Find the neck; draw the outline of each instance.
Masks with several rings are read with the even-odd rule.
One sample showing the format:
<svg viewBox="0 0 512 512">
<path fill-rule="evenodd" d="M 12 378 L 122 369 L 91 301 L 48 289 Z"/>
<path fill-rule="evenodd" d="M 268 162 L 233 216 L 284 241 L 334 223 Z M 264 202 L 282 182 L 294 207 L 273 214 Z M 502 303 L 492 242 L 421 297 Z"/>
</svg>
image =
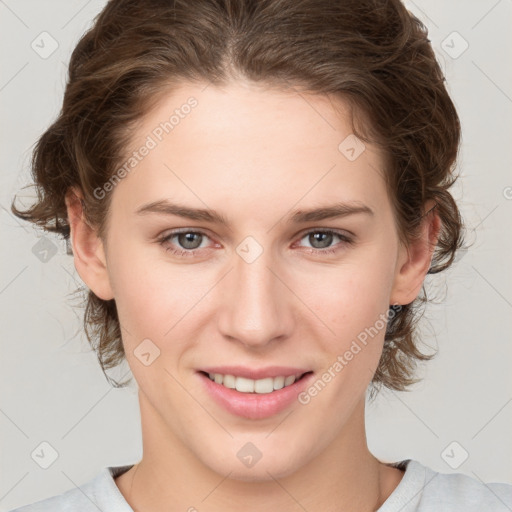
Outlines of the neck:
<svg viewBox="0 0 512 512">
<path fill-rule="evenodd" d="M 268 471 L 266 479 L 255 481 L 239 480 L 217 473 L 204 464 L 169 430 L 143 394 L 139 392 L 141 410 L 143 438 L 143 458 L 138 464 L 115 480 L 126 500 L 135 511 L 151 510 L 157 512 L 175 510 L 221 512 L 243 509 L 249 512 L 261 511 L 266 508 L 278 509 L 284 512 L 295 511 L 300 507 L 310 512 L 371 511 L 377 511 L 398 484 L 404 473 L 379 462 L 368 450 L 364 424 L 364 400 L 358 403 L 352 415 L 340 434 L 322 452 L 292 473 L 277 478 Z"/>
</svg>

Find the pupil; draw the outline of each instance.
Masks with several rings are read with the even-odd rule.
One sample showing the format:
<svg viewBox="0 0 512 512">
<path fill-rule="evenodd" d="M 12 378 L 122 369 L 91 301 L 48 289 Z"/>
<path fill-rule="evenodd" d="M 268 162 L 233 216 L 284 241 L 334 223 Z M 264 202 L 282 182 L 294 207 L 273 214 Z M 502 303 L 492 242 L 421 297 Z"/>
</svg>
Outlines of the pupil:
<svg viewBox="0 0 512 512">
<path fill-rule="evenodd" d="M 197 248 L 200 244 L 201 243 L 194 245 L 194 237 L 199 236 L 201 236 L 198 234 L 188 232 L 190 233 L 186 233 L 180 234 L 179 239 L 181 245 L 185 248 L 189 249 L 193 249 Z"/>
<path fill-rule="evenodd" d="M 332 241 L 332 236 L 334 236 L 330 233 L 326 233 L 320 232 L 319 233 L 315 233 L 309 236 L 311 237 L 312 235 L 314 243 L 319 242 L 320 242 L 320 247 L 315 246 L 312 242 L 313 247 L 318 248 L 324 248 L 329 246 Z M 322 241 L 322 237 L 326 237 L 323 239 Z"/>
</svg>

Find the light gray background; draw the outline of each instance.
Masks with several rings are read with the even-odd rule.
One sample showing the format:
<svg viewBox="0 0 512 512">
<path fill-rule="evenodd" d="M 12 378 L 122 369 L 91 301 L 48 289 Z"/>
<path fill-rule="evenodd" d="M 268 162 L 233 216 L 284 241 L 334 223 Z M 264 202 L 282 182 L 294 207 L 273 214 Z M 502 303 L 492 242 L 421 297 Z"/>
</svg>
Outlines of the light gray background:
<svg viewBox="0 0 512 512">
<path fill-rule="evenodd" d="M 0 510 L 4 511 L 58 493 L 89 480 L 104 466 L 132 463 L 141 457 L 141 437 L 136 387 L 120 390 L 109 387 L 81 329 L 83 309 L 74 309 L 66 295 L 82 283 L 61 239 L 36 231 L 10 214 L 10 199 L 30 180 L 28 170 L 31 147 L 58 113 L 61 104 L 66 68 L 73 47 L 105 1 L 62 0 L 49 2 L 0 0 L 1 73 L 0 78 L 1 130 L 1 168 L 0 207 L 2 238 L 0 286 L 0 309 L 2 317 L 1 398 L 0 406 L 1 452 Z M 512 384 L 511 379 L 512 277 L 510 272 L 512 249 L 512 172 L 510 150 L 512 130 L 511 0 L 422 0 L 405 3 L 429 27 L 430 37 L 442 64 L 463 125 L 463 143 L 459 164 L 463 175 L 455 192 L 469 229 L 467 239 L 475 244 L 446 274 L 427 283 L 444 301 L 427 309 L 422 325 L 425 342 L 439 349 L 438 357 L 423 367 L 424 380 L 410 393 L 383 392 L 368 410 L 367 420 L 369 448 L 382 460 L 416 459 L 441 472 L 463 472 L 479 480 L 512 482 Z M 30 45 L 45 30 L 58 42 L 58 50 L 43 60 Z M 42 469 L 31 456 L 46 441 L 59 455 L 49 469 Z M 46 262 L 41 261 L 37 243 L 55 247 L 56 253 Z M 465 454 L 470 455 L 459 467 L 451 469 Z M 125 366 L 112 376 L 120 376 L 129 369 Z M 470 45 L 459 57 L 465 41 Z"/>
</svg>

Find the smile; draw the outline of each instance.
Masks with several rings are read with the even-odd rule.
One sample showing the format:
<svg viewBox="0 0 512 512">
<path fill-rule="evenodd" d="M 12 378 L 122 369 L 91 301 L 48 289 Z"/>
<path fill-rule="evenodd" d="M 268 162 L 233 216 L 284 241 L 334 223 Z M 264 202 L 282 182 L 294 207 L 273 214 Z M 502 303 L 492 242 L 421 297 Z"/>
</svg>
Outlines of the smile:
<svg viewBox="0 0 512 512">
<path fill-rule="evenodd" d="M 314 372 L 297 369 L 283 368 L 268 368 L 264 370 L 250 370 L 239 367 L 223 368 L 226 373 L 217 373 L 217 371 L 197 371 L 196 374 L 199 378 L 205 393 L 211 400 L 227 412 L 239 417 L 255 420 L 268 418 L 286 410 L 297 402 L 297 397 L 310 383 L 315 377 Z M 244 372 L 245 376 L 237 375 Z"/>
<path fill-rule="evenodd" d="M 254 393 L 267 394 L 291 385 L 297 380 L 301 378 L 303 374 L 287 376 L 281 376 L 264 378 L 255 380 L 253 379 L 227 374 L 225 375 L 217 373 L 209 373 L 208 375 L 211 380 L 218 384 L 220 384 L 227 388 L 234 389 L 243 393 Z"/>
</svg>

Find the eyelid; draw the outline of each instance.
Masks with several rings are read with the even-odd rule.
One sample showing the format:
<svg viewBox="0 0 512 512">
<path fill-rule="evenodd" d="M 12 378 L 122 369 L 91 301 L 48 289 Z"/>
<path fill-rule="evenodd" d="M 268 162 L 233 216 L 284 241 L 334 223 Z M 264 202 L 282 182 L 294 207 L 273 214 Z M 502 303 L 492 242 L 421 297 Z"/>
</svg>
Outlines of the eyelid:
<svg viewBox="0 0 512 512">
<path fill-rule="evenodd" d="M 161 234 L 156 237 L 157 240 L 161 240 L 167 238 L 171 238 L 177 235 L 184 233 L 191 233 L 200 234 L 207 237 L 211 240 L 214 238 L 207 229 L 190 227 L 191 228 L 177 228 L 165 231 Z"/>
<path fill-rule="evenodd" d="M 345 236 L 349 238 L 355 239 L 356 237 L 355 233 L 351 232 L 350 230 L 327 227 L 313 227 L 307 228 L 301 231 L 293 237 L 295 238 L 299 237 L 302 238 L 306 235 L 312 232 L 331 232 L 336 234 L 340 236 Z"/>
<path fill-rule="evenodd" d="M 199 234 L 207 238 L 213 242 L 213 243 L 218 245 L 218 243 L 214 242 L 214 239 L 209 232 L 210 231 L 200 228 L 176 228 L 162 234 L 157 237 L 157 241 L 163 244 L 178 235 L 184 233 L 190 233 Z M 196 249 L 186 251 L 188 252 L 195 252 L 199 251 L 203 249 L 207 249 L 207 247 Z"/>
</svg>

